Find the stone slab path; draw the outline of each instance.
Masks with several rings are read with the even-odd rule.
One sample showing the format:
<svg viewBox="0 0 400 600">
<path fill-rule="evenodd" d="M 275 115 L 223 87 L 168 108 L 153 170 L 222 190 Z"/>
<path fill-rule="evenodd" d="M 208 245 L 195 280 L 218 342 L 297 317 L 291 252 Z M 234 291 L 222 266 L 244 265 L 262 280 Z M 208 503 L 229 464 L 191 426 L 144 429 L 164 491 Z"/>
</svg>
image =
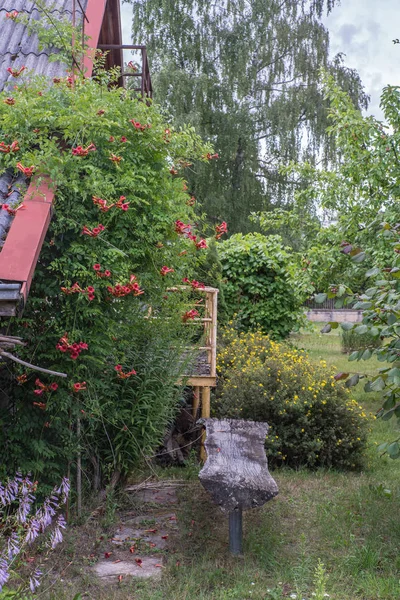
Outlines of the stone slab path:
<svg viewBox="0 0 400 600">
<path fill-rule="evenodd" d="M 92 568 L 93 573 L 106 585 L 120 582 L 128 577 L 141 578 L 161 578 L 164 565 L 164 558 L 168 550 L 168 541 L 170 534 L 178 529 L 177 516 L 170 510 L 178 501 L 177 490 L 181 484 L 172 482 L 154 482 L 145 486 L 131 486 L 126 489 L 142 507 L 143 514 L 126 513 L 121 516 L 121 524 L 107 544 L 101 559 Z"/>
</svg>

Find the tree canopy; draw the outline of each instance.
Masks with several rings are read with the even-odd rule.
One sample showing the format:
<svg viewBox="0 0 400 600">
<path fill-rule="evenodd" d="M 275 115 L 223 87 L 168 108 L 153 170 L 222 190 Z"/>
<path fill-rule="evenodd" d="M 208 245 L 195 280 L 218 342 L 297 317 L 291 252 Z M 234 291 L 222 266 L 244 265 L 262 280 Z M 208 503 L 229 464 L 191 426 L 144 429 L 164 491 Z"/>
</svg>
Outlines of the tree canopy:
<svg viewBox="0 0 400 600">
<path fill-rule="evenodd" d="M 224 0 L 218 3 L 207 0 L 146 0 L 129 0 L 133 5 L 133 36 L 135 41 L 146 44 L 150 58 L 156 98 L 172 115 L 179 124 L 189 123 L 195 126 L 199 134 L 212 142 L 220 157 L 209 169 L 197 164 L 186 174 L 192 190 L 212 221 L 227 219 L 231 232 L 255 229 L 247 218 L 250 212 L 289 204 L 300 182 L 280 173 L 279 166 L 293 160 L 307 159 L 313 162 L 321 159 L 326 163 L 335 160 L 334 144 L 327 134 L 326 105 L 319 82 L 319 68 L 325 67 L 350 95 L 355 107 L 366 107 L 368 101 L 357 72 L 344 66 L 342 55 L 329 59 L 329 35 L 321 20 L 322 12 L 333 8 L 334 0 L 301 1 L 297 0 Z"/>
</svg>

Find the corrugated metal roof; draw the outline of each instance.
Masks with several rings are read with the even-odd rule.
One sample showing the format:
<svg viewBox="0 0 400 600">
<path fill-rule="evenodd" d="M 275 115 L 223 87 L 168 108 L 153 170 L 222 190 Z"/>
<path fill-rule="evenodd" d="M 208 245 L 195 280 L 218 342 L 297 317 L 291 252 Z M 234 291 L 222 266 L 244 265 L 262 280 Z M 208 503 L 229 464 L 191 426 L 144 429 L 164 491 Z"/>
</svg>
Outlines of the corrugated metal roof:
<svg viewBox="0 0 400 600">
<path fill-rule="evenodd" d="M 49 62 L 49 54 L 56 54 L 58 50 L 46 48 L 39 50 L 39 42 L 36 33 L 30 36 L 26 26 L 6 17 L 6 12 L 16 11 L 28 13 L 30 20 L 38 20 L 40 15 L 33 0 L 0 0 L 0 90 L 15 84 L 15 80 L 7 71 L 8 66 L 17 69 L 23 66 L 36 73 L 46 75 L 50 77 L 65 75 L 70 66 L 59 62 Z M 46 4 L 49 8 L 49 13 L 54 16 L 55 21 L 65 17 L 72 20 L 73 0 L 46 0 Z M 77 23 L 82 17 L 82 13 L 78 2 L 76 2 L 76 15 Z M 86 10 L 87 0 L 81 0 L 82 7 Z"/>
<path fill-rule="evenodd" d="M 17 206 L 21 201 L 26 190 L 26 185 L 24 176 L 21 174 L 14 176 L 12 172 L 8 171 L 0 177 L 0 208 L 2 204 L 8 204 L 11 209 Z M 3 246 L 7 233 L 13 219 L 13 216 L 6 211 L 8 210 L 0 209 L 0 248 Z"/>
</svg>

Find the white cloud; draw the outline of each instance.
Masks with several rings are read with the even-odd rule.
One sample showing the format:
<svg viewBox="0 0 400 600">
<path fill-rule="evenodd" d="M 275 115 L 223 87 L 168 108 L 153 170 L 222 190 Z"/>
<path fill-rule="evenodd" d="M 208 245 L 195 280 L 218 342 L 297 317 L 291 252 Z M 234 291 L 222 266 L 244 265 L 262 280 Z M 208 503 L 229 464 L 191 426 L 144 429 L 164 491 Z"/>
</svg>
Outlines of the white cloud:
<svg viewBox="0 0 400 600">
<path fill-rule="evenodd" d="M 330 33 L 331 55 L 341 52 L 346 55 L 345 62 L 348 67 L 354 68 L 359 72 L 367 93 L 371 96 L 371 103 L 367 114 L 374 114 L 379 120 L 383 118 L 379 105 L 380 94 L 385 85 L 400 85 L 400 46 L 394 45 L 392 40 L 400 37 L 400 3 L 396 0 L 343 0 L 342 5 L 334 8 L 332 13 L 323 20 Z"/>
</svg>

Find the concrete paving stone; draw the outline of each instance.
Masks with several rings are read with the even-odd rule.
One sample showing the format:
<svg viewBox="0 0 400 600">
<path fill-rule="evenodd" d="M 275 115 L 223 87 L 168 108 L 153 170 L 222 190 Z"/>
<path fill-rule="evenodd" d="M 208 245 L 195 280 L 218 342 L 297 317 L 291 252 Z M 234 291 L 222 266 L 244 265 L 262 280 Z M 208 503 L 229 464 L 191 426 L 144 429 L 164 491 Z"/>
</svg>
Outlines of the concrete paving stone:
<svg viewBox="0 0 400 600">
<path fill-rule="evenodd" d="M 156 548 L 161 550 L 166 548 L 169 533 L 166 530 L 158 528 L 156 525 L 145 528 L 139 528 L 135 529 L 127 527 L 124 527 L 117 532 L 111 540 L 113 544 L 121 546 L 128 543 L 137 544 L 148 544 L 150 548 Z M 155 544 L 152 546 L 149 544 Z"/>
<path fill-rule="evenodd" d="M 97 576 L 110 582 L 117 581 L 119 576 L 125 577 L 130 576 L 138 578 L 148 578 L 152 577 L 157 578 L 161 578 L 163 568 L 155 565 L 162 565 L 162 557 L 150 557 L 144 556 L 140 558 L 142 562 L 140 567 L 133 558 L 129 560 L 123 560 L 119 562 L 114 562 L 109 559 L 99 561 L 93 568 L 93 569 Z"/>
<path fill-rule="evenodd" d="M 165 489 L 159 488 L 161 489 L 147 489 L 145 488 L 137 490 L 133 492 L 134 496 L 140 501 L 144 503 L 149 503 L 163 505 L 167 505 L 176 504 L 178 500 L 176 492 L 176 488 L 169 487 Z"/>
</svg>

